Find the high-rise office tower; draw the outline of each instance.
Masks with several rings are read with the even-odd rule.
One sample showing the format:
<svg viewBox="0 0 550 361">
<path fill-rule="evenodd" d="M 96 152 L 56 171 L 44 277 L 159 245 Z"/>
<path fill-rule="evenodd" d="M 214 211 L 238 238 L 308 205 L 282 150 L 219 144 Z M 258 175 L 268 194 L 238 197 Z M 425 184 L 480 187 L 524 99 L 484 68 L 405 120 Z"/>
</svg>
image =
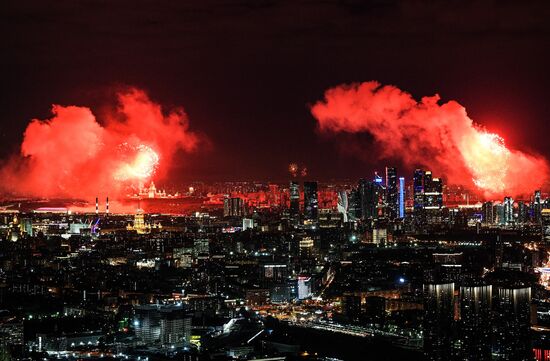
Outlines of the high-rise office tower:
<svg viewBox="0 0 550 361">
<path fill-rule="evenodd" d="M 496 222 L 497 223 L 500 225 L 504 225 L 506 224 L 505 220 L 506 221 L 504 209 L 504 204 L 502 203 L 498 203 L 494 205 L 494 211 Z"/>
<path fill-rule="evenodd" d="M 549 242 L 550 242 L 550 208 L 546 208 L 541 211 L 541 220 L 542 236 L 544 241 Z"/>
<path fill-rule="evenodd" d="M 414 212 L 421 212 L 424 207 L 424 171 L 421 169 L 416 169 L 414 173 L 413 180 L 414 205 Z"/>
<path fill-rule="evenodd" d="M 443 186 L 441 178 L 434 178 L 431 171 L 425 171 L 417 169 L 414 174 L 414 181 L 413 185 L 414 195 L 414 216 L 417 223 L 422 224 L 426 222 L 429 223 L 437 223 L 441 221 L 443 204 Z"/>
<path fill-rule="evenodd" d="M 495 220 L 494 210 L 494 206 L 492 202 L 488 201 L 489 202 L 484 202 L 482 205 L 482 221 L 483 225 L 488 226 L 494 224 Z"/>
<path fill-rule="evenodd" d="M 539 224 L 541 220 L 541 213 L 542 209 L 541 198 L 541 191 L 537 189 L 534 193 L 533 206 L 533 219 L 535 223 Z"/>
<path fill-rule="evenodd" d="M 295 223 L 299 223 L 300 207 L 300 190 L 299 183 L 297 182 L 291 181 L 290 184 L 290 216 L 291 220 Z"/>
<path fill-rule="evenodd" d="M 382 182 L 380 177 L 376 176 L 375 181 L 368 181 L 364 179 L 360 179 L 358 188 L 361 200 L 361 217 L 363 221 L 372 220 L 378 218 L 380 201 L 383 194 L 383 189 Z"/>
<path fill-rule="evenodd" d="M 503 203 L 503 223 L 506 224 L 510 224 L 514 222 L 513 206 L 514 200 L 510 197 L 505 197 Z"/>
<path fill-rule="evenodd" d="M 370 190 L 370 195 L 366 198 L 372 200 L 370 204 L 370 219 L 376 219 L 385 216 L 384 211 L 384 201 L 385 191 L 382 179 L 376 173 L 374 181 L 370 183 L 371 187 Z"/>
<path fill-rule="evenodd" d="M 387 217 L 392 220 L 398 217 L 398 205 L 399 207 L 397 176 L 396 167 L 386 167 L 385 171 L 386 171 L 385 187 L 386 189 L 386 199 Z"/>
<path fill-rule="evenodd" d="M 492 286 L 476 284 L 471 283 L 460 287 L 460 321 L 458 334 L 460 359 L 467 361 L 491 361 L 491 348 L 492 322 L 491 318 L 492 314 Z"/>
<path fill-rule="evenodd" d="M 405 178 L 403 177 L 399 177 L 399 218 L 405 218 Z"/>
<path fill-rule="evenodd" d="M 440 178 L 434 178 L 432 181 L 432 190 L 435 194 L 435 203 L 439 209 L 443 208 L 443 180 Z"/>
<path fill-rule="evenodd" d="M 342 218 L 344 223 L 349 221 L 348 220 L 349 205 L 348 198 L 348 193 L 344 190 L 342 190 L 338 192 L 337 208 L 338 212 L 342 214 Z"/>
<path fill-rule="evenodd" d="M 364 220 L 369 218 L 372 214 L 372 207 L 373 199 L 370 198 L 372 185 L 368 180 L 361 178 L 358 185 L 358 190 L 360 199 L 361 211 L 361 219 Z"/>
<path fill-rule="evenodd" d="M 424 181 L 424 209 L 440 209 L 443 207 L 442 188 L 443 187 L 441 178 L 433 178 L 430 171 L 426 171 Z"/>
<path fill-rule="evenodd" d="M 528 360 L 532 359 L 532 350 L 530 338 L 531 331 L 530 324 L 531 287 L 523 287 L 501 286 L 497 288 L 497 296 L 495 300 L 494 317 L 494 329 L 495 331 L 493 349 L 493 358 L 497 360 Z"/>
<path fill-rule="evenodd" d="M 429 170 L 425 170 L 427 171 L 424 171 L 424 189 L 426 192 L 426 187 L 428 187 L 429 189 L 432 179 L 432 172 Z"/>
<path fill-rule="evenodd" d="M 353 221 L 358 220 L 362 218 L 362 209 L 361 196 L 359 188 L 355 188 L 350 191 L 350 192 L 348 200 L 349 218 Z"/>
<path fill-rule="evenodd" d="M 425 360 L 436 361 L 443 360 L 448 361 L 451 357 L 452 332 L 454 319 L 454 283 L 442 283 L 430 282 L 424 284 L 424 316 L 423 325 L 424 347 Z"/>
<path fill-rule="evenodd" d="M 405 178 L 400 176 L 399 181 L 399 215 L 398 213 L 399 218 L 404 218 L 405 216 Z"/>
<path fill-rule="evenodd" d="M 304 219 L 310 221 L 318 221 L 318 186 L 317 182 L 304 182 Z"/>
<path fill-rule="evenodd" d="M 528 221 L 528 206 L 523 201 L 519 201 L 521 202 L 518 202 L 517 217 L 517 222 L 521 224 L 527 223 Z"/>
</svg>

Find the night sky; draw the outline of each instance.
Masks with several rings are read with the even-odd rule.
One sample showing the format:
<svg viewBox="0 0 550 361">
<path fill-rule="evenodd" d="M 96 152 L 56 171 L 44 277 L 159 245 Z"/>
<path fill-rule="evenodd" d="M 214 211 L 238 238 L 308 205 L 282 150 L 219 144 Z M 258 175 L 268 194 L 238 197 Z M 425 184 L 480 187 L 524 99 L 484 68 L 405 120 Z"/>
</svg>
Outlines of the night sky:
<svg viewBox="0 0 550 361">
<path fill-rule="evenodd" d="M 207 138 L 193 154 L 180 154 L 172 170 L 173 180 L 283 180 L 287 178 L 287 165 L 292 161 L 307 165 L 311 178 L 323 180 L 361 177 L 388 164 L 400 165 L 399 160 L 378 160 L 376 145 L 364 146 L 361 154 L 353 153 L 353 144 L 371 142 L 368 136 L 357 137 L 320 134 L 309 110 L 310 105 L 321 99 L 326 89 L 339 84 L 372 80 L 395 85 L 419 98 L 437 93 L 445 100 L 453 99 L 465 106 L 471 118 L 503 136 L 511 147 L 538 153 L 550 159 L 550 92 L 548 88 L 550 77 L 550 3 L 519 1 L 282 1 L 85 1 L 4 1 L 0 6 L 2 49 L 0 60 L 0 155 L 4 158 L 17 151 L 25 128 L 31 118 L 49 118 L 51 103 L 89 106 L 99 114 L 106 93 L 121 84 L 144 88 L 154 100 L 168 107 L 182 105 L 190 117 L 190 128 Z"/>
</svg>

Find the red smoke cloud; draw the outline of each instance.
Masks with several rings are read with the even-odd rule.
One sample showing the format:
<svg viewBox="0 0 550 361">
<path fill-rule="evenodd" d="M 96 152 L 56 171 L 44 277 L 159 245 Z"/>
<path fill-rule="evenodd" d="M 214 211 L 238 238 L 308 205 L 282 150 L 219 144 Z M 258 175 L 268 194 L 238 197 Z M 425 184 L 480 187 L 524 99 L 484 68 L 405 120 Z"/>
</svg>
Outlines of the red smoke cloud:
<svg viewBox="0 0 550 361">
<path fill-rule="evenodd" d="M 197 143 L 197 135 L 188 129 L 188 119 L 182 109 L 176 109 L 166 114 L 162 111 L 161 106 L 151 101 L 144 91 L 132 88 L 117 94 L 118 107 L 104 117 L 100 123 L 88 107 L 52 105 L 52 118 L 46 120 L 32 119 L 25 132 L 20 155 L 12 158 L 0 171 L 0 190 L 13 194 L 25 196 L 83 198 L 95 196 L 119 195 L 130 187 L 135 187 L 166 170 L 177 150 L 192 151 Z"/>
<path fill-rule="evenodd" d="M 439 104 L 439 96 L 424 97 L 418 102 L 409 94 L 393 86 L 382 86 L 376 81 L 339 86 L 326 91 L 324 100 L 313 105 L 311 111 L 322 131 L 355 133 L 366 132 L 371 134 L 380 147 L 380 157 L 398 159 L 410 167 L 425 167 L 446 178 L 449 183 L 475 186 L 487 197 L 510 195 L 514 196 L 527 194 L 540 187 L 548 179 L 549 169 L 547 161 L 539 156 L 529 154 L 506 147 L 502 138 L 495 134 L 488 133 L 468 117 L 465 108 L 455 101 Z"/>
</svg>

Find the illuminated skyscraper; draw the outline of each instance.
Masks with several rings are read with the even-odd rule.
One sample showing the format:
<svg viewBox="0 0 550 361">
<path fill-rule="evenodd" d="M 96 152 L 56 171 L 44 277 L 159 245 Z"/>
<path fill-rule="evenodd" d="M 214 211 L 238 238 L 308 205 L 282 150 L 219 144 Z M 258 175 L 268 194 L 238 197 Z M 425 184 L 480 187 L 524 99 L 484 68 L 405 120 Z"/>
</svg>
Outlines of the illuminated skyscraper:
<svg viewBox="0 0 550 361">
<path fill-rule="evenodd" d="M 442 180 L 439 178 L 433 178 L 431 171 L 426 171 L 424 181 L 424 209 L 440 209 L 443 207 L 442 188 Z"/>
<path fill-rule="evenodd" d="M 519 201 L 521 202 L 518 202 L 517 216 L 517 219 L 516 219 L 518 223 L 523 224 L 528 222 L 528 206 L 523 201 Z"/>
<path fill-rule="evenodd" d="M 443 209 L 443 182 L 441 178 L 433 178 L 432 183 L 432 192 L 434 192 L 435 204 L 439 209 Z"/>
<path fill-rule="evenodd" d="M 405 216 L 405 178 L 400 176 L 399 181 L 399 218 L 404 218 Z"/>
<path fill-rule="evenodd" d="M 494 224 L 495 220 L 494 207 L 493 203 L 489 201 L 482 204 L 482 218 L 483 216 L 482 223 L 486 226 L 488 226 Z"/>
<path fill-rule="evenodd" d="M 542 234 L 543 240 L 547 241 L 545 242 L 550 242 L 550 209 L 546 208 L 541 211 Z"/>
<path fill-rule="evenodd" d="M 534 193 L 533 206 L 533 218 L 535 223 L 539 224 L 541 220 L 541 213 L 542 209 L 541 198 L 541 191 L 537 189 Z"/>
<path fill-rule="evenodd" d="M 318 187 L 317 182 L 304 182 L 304 219 L 310 221 L 318 221 Z"/>
<path fill-rule="evenodd" d="M 386 167 L 386 177 L 385 181 L 386 193 L 386 198 L 387 216 L 389 219 L 393 219 L 397 218 L 398 214 L 398 210 L 399 202 L 398 197 L 397 176 L 396 167 Z"/>
<path fill-rule="evenodd" d="M 414 211 L 419 212 L 423 210 L 424 206 L 424 171 L 421 169 L 416 169 L 414 173 L 413 181 L 414 203 Z"/>
<path fill-rule="evenodd" d="M 506 197 L 504 198 L 503 207 L 503 223 L 506 224 L 510 224 L 514 222 L 514 211 L 513 206 L 514 200 L 510 197 Z"/>
<path fill-rule="evenodd" d="M 504 204 L 502 203 L 498 203 L 494 205 L 494 210 L 496 222 L 497 223 L 500 225 L 505 225 L 506 223 L 506 221 L 504 209 Z"/>
<path fill-rule="evenodd" d="M 374 181 L 368 181 L 364 179 L 360 179 L 358 188 L 360 196 L 361 202 L 361 218 L 365 221 L 370 220 L 372 221 L 378 217 L 379 209 L 379 204 L 383 193 L 382 180 L 377 174 Z"/>
<path fill-rule="evenodd" d="M 443 207 L 443 186 L 441 178 L 432 178 L 432 172 L 418 169 L 414 173 L 413 187 L 414 195 L 414 209 L 416 221 L 420 223 L 427 222 L 429 223 L 441 221 L 441 211 Z"/>
<path fill-rule="evenodd" d="M 291 180 L 290 185 L 290 216 L 291 220 L 295 223 L 299 223 L 300 207 L 300 192 L 299 183 Z"/>
<path fill-rule="evenodd" d="M 432 180 L 432 173 L 430 170 L 426 170 L 423 175 L 424 179 L 424 191 L 426 191 L 427 186 L 429 189 L 429 186 Z"/>
<path fill-rule="evenodd" d="M 361 219 L 362 217 L 362 209 L 361 196 L 359 188 L 355 189 L 355 188 L 350 191 L 350 192 L 348 200 L 349 217 L 351 221 L 355 221 Z"/>
<path fill-rule="evenodd" d="M 344 190 L 338 192 L 338 199 L 337 208 L 338 212 L 342 214 L 343 222 L 348 222 L 348 208 L 349 210 L 348 196 L 347 192 Z"/>
<path fill-rule="evenodd" d="M 365 179 L 361 178 L 358 185 L 359 201 L 361 210 L 360 212 L 362 221 L 366 219 L 373 213 L 371 212 L 372 206 L 372 199 L 370 199 L 370 195 L 371 183 Z"/>
</svg>

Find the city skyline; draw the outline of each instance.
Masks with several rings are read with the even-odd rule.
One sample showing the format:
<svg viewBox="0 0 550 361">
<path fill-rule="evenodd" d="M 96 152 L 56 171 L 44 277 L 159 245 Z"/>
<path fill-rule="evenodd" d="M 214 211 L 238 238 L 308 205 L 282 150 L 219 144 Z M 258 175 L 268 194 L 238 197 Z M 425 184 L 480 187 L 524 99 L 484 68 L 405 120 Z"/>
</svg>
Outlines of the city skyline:
<svg viewBox="0 0 550 361">
<path fill-rule="evenodd" d="M 0 62 L 0 361 L 248 361 L 550 361 L 550 131 L 548 94 L 550 53 L 550 1 L 449 0 L 193 0 L 189 1 L 97 0 L 8 0 L 0 3 L 0 32 L 4 51 Z"/>
</svg>

